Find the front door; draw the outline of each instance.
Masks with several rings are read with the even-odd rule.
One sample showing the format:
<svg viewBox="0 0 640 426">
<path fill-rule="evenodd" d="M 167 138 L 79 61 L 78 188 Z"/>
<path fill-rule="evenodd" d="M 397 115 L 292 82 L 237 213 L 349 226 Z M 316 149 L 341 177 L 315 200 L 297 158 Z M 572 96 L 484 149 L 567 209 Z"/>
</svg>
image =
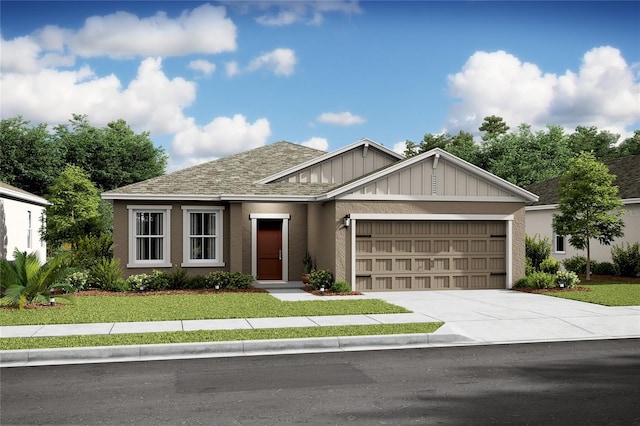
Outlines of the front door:
<svg viewBox="0 0 640 426">
<path fill-rule="evenodd" d="M 282 220 L 274 220 L 265 219 L 257 221 L 257 280 L 282 280 Z"/>
</svg>

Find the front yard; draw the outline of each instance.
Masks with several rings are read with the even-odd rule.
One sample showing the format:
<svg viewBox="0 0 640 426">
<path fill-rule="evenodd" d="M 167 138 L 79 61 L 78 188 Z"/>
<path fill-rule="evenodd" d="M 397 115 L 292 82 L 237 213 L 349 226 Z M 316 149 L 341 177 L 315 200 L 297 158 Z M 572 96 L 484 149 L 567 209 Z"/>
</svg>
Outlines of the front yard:
<svg viewBox="0 0 640 426">
<path fill-rule="evenodd" d="M 574 300 L 609 306 L 640 306 L 640 283 L 631 284 L 611 283 L 585 284 L 583 283 L 578 286 L 588 289 L 590 291 L 576 291 L 542 292 L 542 294 Z"/>
</svg>

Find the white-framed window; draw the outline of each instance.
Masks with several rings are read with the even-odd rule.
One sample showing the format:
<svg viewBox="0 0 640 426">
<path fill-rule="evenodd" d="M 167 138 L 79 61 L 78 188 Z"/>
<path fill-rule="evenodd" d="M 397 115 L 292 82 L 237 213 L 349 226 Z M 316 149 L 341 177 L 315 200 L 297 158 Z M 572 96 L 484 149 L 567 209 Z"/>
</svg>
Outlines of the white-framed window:
<svg viewBox="0 0 640 426">
<path fill-rule="evenodd" d="M 32 213 L 31 211 L 27 211 L 27 248 L 30 249 L 32 248 L 32 233 L 33 235 L 32 228 Z"/>
<path fill-rule="evenodd" d="M 562 235 L 560 235 L 554 234 L 554 253 L 565 253 L 566 251 L 566 237 Z"/>
<path fill-rule="evenodd" d="M 129 262 L 127 267 L 171 267 L 170 252 L 170 218 L 171 206 L 127 206 L 129 214 Z"/>
<path fill-rule="evenodd" d="M 183 261 L 182 266 L 189 267 L 201 266 L 205 267 L 219 267 L 224 266 L 223 253 L 223 215 L 224 207 L 220 206 L 213 207 L 197 206 L 183 206 Z"/>
</svg>

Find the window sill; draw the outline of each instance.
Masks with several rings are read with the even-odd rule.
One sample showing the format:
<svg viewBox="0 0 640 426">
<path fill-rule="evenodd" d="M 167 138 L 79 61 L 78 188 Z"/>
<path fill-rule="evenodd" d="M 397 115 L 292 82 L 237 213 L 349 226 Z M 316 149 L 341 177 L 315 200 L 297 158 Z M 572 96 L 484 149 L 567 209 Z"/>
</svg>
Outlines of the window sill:
<svg viewBox="0 0 640 426">
<path fill-rule="evenodd" d="M 191 261 L 193 262 L 183 262 L 180 266 L 186 268 L 211 267 L 222 267 L 226 266 L 224 262 L 195 262 Z"/>
<path fill-rule="evenodd" d="M 166 263 L 162 262 L 160 263 L 152 262 L 154 263 L 149 262 L 151 263 L 127 263 L 126 267 L 131 269 L 136 268 L 171 268 L 173 265 L 170 263 Z"/>
</svg>

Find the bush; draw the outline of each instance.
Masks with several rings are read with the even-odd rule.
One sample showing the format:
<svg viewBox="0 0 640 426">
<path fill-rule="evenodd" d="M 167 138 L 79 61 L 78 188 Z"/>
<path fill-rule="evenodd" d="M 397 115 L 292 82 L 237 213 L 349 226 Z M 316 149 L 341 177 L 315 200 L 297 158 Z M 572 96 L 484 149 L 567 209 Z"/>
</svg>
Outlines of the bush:
<svg viewBox="0 0 640 426">
<path fill-rule="evenodd" d="M 254 277 L 250 275 L 246 275 L 239 272 L 230 272 L 229 275 L 229 280 L 228 289 L 247 289 L 252 285 L 254 281 Z"/>
<path fill-rule="evenodd" d="M 121 272 L 119 259 L 116 259 L 103 257 L 94 265 L 89 269 L 88 278 L 88 286 L 108 291 L 122 291 L 118 289 L 123 288 L 123 284 L 116 281 L 123 281 Z"/>
<path fill-rule="evenodd" d="M 158 291 L 169 290 L 171 281 L 169 274 L 163 271 L 159 270 L 153 270 L 147 281 L 148 291 Z"/>
<path fill-rule="evenodd" d="M 561 261 L 566 270 L 578 274 L 582 274 L 586 273 L 586 258 L 583 256 L 574 256 Z"/>
<path fill-rule="evenodd" d="M 168 275 L 169 285 L 169 289 L 184 289 L 188 288 L 189 284 L 189 278 L 187 272 L 187 270 L 179 266 L 175 266 L 172 270 Z"/>
<path fill-rule="evenodd" d="M 580 280 L 576 273 L 567 271 L 558 271 L 555 276 L 555 280 L 556 286 L 563 288 L 571 288 L 580 283 Z"/>
<path fill-rule="evenodd" d="M 520 288 L 543 289 L 548 289 L 554 287 L 554 275 L 549 274 L 544 272 L 536 272 L 532 274 L 524 277 L 520 279 L 516 282 L 515 287 Z"/>
<path fill-rule="evenodd" d="M 345 281 L 337 281 L 331 286 L 330 291 L 336 293 L 348 293 L 352 291 L 351 286 L 350 284 Z"/>
<path fill-rule="evenodd" d="M 132 275 L 127 278 L 127 282 L 132 290 L 141 291 L 149 290 L 149 284 L 150 276 L 147 274 L 135 274 L 137 275 Z"/>
<path fill-rule="evenodd" d="M 203 289 L 207 288 L 207 286 L 208 282 L 206 277 L 201 275 L 197 275 L 190 278 L 188 282 L 188 288 L 191 289 Z"/>
<path fill-rule="evenodd" d="M 626 249 L 622 246 L 618 246 L 614 245 L 611 251 L 613 262 L 615 264 L 618 275 L 629 277 L 640 277 L 640 243 L 635 243 L 632 245 L 626 242 Z"/>
<path fill-rule="evenodd" d="M 131 291 L 132 289 L 130 285 L 126 280 L 122 278 L 119 278 L 114 281 L 112 281 L 108 287 L 104 290 L 115 292 L 124 292 Z"/>
<path fill-rule="evenodd" d="M 545 272 L 551 274 L 555 274 L 559 271 L 560 267 L 560 263 L 555 259 L 550 257 L 546 259 L 540 264 L 540 270 L 541 272 Z"/>
<path fill-rule="evenodd" d="M 74 245 L 72 252 L 71 264 L 76 267 L 88 270 L 89 269 L 98 263 L 104 258 L 111 259 L 113 258 L 113 239 L 111 235 L 106 233 L 99 236 L 91 235 L 85 236 L 77 240 Z"/>
<path fill-rule="evenodd" d="M 602 275 L 617 275 L 617 268 L 613 263 L 609 262 L 598 262 L 592 265 L 591 270 L 593 274 Z"/>
<path fill-rule="evenodd" d="M 84 271 L 77 271 L 64 278 L 63 282 L 71 287 L 76 291 L 81 291 L 87 288 L 87 285 L 89 277 L 88 273 Z"/>
<path fill-rule="evenodd" d="M 549 257 L 551 250 L 551 244 L 548 238 L 540 238 L 539 234 L 537 234 L 533 237 L 525 236 L 525 253 L 527 258 L 531 260 L 531 265 L 534 270 L 539 271 L 540 269 L 540 264 Z"/>
<path fill-rule="evenodd" d="M 215 271 L 210 273 L 206 276 L 207 284 L 207 288 L 216 288 L 217 285 L 219 289 L 227 288 L 229 284 L 229 273 L 222 271 Z"/>
<path fill-rule="evenodd" d="M 327 270 L 312 270 L 309 275 L 309 285 L 316 290 L 320 290 L 323 286 L 327 290 L 331 288 L 333 284 L 333 277 L 331 272 Z"/>
</svg>

